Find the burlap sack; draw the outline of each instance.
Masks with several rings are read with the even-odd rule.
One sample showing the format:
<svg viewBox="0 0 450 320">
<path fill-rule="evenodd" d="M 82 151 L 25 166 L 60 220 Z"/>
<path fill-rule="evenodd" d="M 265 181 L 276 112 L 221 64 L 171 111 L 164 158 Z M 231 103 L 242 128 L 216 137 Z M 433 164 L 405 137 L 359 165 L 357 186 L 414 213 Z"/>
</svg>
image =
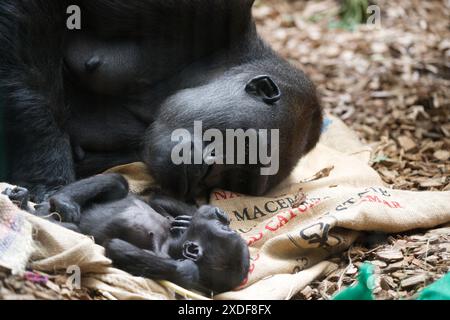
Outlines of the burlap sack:
<svg viewBox="0 0 450 320">
<path fill-rule="evenodd" d="M 374 231 L 397 232 L 420 228 L 428 228 L 450 222 L 450 192 L 413 192 L 392 190 L 384 186 L 378 174 L 368 165 L 372 151 L 360 143 L 355 135 L 337 118 L 329 117 L 319 144 L 312 152 L 302 159 L 290 177 L 264 197 L 251 197 L 220 190 L 213 191 L 209 202 L 226 210 L 232 221 L 232 226 L 239 231 L 249 244 L 252 260 L 249 276 L 239 290 L 218 295 L 216 299 L 288 299 L 315 279 L 333 270 L 335 266 L 325 260 L 330 254 L 344 250 L 350 246 L 361 230 Z M 134 277 L 110 267 L 110 261 L 103 256 L 103 249 L 93 243 L 93 240 L 17 210 L 6 197 L 0 197 L 0 264 L 16 270 L 22 269 L 31 254 L 32 267 L 44 271 L 63 270 L 71 265 L 79 265 L 83 273 L 83 285 L 103 291 L 107 297 L 121 299 L 147 299 L 174 298 L 173 292 L 152 281 Z M 143 164 L 136 163 L 115 168 L 109 171 L 122 173 L 129 181 L 133 192 L 142 193 L 153 186 L 152 179 L 147 173 Z M 35 231 L 33 243 L 30 224 Z M 11 224 L 10 220 L 20 222 Z"/>
<path fill-rule="evenodd" d="M 23 272 L 31 254 L 34 250 L 33 246 L 32 231 L 32 225 L 22 216 L 17 208 L 6 196 L 0 195 L 0 266 L 10 269 L 15 274 Z M 0 190 L 5 190 L 6 185 L 0 183 Z"/>
<path fill-rule="evenodd" d="M 331 254 L 347 249 L 356 239 L 362 230 L 369 231 L 397 232 L 421 228 L 428 228 L 450 222 L 450 192 L 413 192 L 393 190 L 386 187 L 379 176 L 368 164 L 371 158 L 371 149 L 360 142 L 355 134 L 337 118 L 328 116 L 325 122 L 323 134 L 317 147 L 301 160 L 290 177 L 264 197 L 252 197 L 221 190 L 212 192 L 209 202 L 225 210 L 231 218 L 233 228 L 239 231 L 249 244 L 252 260 L 249 276 L 239 290 L 216 296 L 216 299 L 288 299 L 316 278 L 333 270 L 336 266 L 325 261 Z M 125 175 L 139 193 L 152 185 L 145 180 L 141 170 L 145 170 L 144 165 L 136 163 L 111 170 Z"/>
<path fill-rule="evenodd" d="M 229 214 L 234 228 L 239 230 L 250 246 L 252 261 L 249 276 L 240 290 L 219 295 L 218 299 L 272 299 L 288 298 L 312 280 L 311 275 L 318 276 L 333 266 L 329 264 L 316 264 L 332 254 L 348 248 L 357 237 L 360 230 L 373 231 L 398 232 L 420 228 L 430 228 L 450 221 L 450 192 L 413 192 L 393 190 L 385 187 L 379 176 L 368 164 L 371 154 L 370 149 L 362 145 L 354 134 L 337 118 L 329 117 L 319 144 L 313 151 L 300 161 L 292 175 L 281 185 L 264 197 L 251 197 L 218 190 L 212 193 L 210 201 L 213 205 L 219 206 Z"/>
</svg>

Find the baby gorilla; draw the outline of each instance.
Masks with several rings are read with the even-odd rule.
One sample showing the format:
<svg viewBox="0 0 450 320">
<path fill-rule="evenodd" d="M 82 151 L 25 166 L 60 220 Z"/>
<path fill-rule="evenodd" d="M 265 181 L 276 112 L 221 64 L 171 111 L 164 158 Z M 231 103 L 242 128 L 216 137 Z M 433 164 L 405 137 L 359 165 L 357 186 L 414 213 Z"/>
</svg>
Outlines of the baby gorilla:
<svg viewBox="0 0 450 320">
<path fill-rule="evenodd" d="M 34 210 L 28 206 L 28 191 L 22 188 L 8 189 L 3 193 L 22 208 L 40 216 L 47 215 L 52 211 L 61 214 L 62 225 L 72 230 L 94 237 L 95 241 L 105 247 L 107 256 L 113 261 L 114 265 L 136 276 L 141 276 L 157 280 L 168 280 L 185 287 L 205 291 L 224 292 L 236 288 L 245 278 L 249 269 L 249 252 L 245 241 L 229 227 L 230 220 L 219 208 L 205 205 L 199 208 L 162 196 L 155 197 L 147 203 L 136 196 L 130 195 L 128 183 L 120 174 L 105 174 L 78 181 L 63 188 L 46 202 L 36 206 Z"/>
</svg>

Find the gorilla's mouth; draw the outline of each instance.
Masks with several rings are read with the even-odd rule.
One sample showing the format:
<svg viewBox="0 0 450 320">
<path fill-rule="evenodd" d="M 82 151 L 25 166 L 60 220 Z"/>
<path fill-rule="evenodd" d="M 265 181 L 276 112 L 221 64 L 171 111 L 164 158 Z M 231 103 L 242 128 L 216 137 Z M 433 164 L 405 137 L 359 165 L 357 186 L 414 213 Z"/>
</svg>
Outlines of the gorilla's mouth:
<svg viewBox="0 0 450 320">
<path fill-rule="evenodd" d="M 204 164 L 202 165 L 193 165 L 185 166 L 184 171 L 184 176 L 182 180 L 184 180 L 184 186 L 182 187 L 181 194 L 183 194 L 186 199 L 194 198 L 200 195 L 206 191 L 205 185 L 205 181 L 212 171 L 213 166 Z M 202 166 L 198 168 L 191 168 L 191 166 Z"/>
<path fill-rule="evenodd" d="M 209 191 L 215 188 L 220 188 L 225 190 L 229 190 L 234 192 L 252 195 L 261 195 L 268 191 L 270 187 L 269 178 L 271 176 L 265 176 L 260 174 L 259 169 L 255 170 L 241 168 L 234 165 L 219 165 L 211 165 L 207 173 L 202 181 L 202 186 Z"/>
</svg>

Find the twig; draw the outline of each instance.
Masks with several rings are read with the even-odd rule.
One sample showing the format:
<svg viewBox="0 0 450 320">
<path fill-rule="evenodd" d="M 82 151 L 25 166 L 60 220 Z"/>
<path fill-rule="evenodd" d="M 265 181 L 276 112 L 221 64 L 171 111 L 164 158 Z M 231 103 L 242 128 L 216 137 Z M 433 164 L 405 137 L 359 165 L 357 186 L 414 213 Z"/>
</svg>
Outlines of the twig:
<svg viewBox="0 0 450 320">
<path fill-rule="evenodd" d="M 343 278 L 348 269 L 352 264 L 353 266 L 352 260 L 350 254 L 351 248 L 352 250 L 353 245 L 351 245 L 348 250 L 347 252 L 347 256 L 348 256 L 349 263 L 346 268 L 345 268 L 340 276 L 337 285 L 338 283 L 338 291 L 340 291 L 342 286 Z"/>
<path fill-rule="evenodd" d="M 175 284 L 168 281 L 159 281 L 160 284 L 168 289 L 169 289 L 180 295 L 187 299 L 200 300 L 212 300 L 201 295 L 185 289 Z"/>
</svg>

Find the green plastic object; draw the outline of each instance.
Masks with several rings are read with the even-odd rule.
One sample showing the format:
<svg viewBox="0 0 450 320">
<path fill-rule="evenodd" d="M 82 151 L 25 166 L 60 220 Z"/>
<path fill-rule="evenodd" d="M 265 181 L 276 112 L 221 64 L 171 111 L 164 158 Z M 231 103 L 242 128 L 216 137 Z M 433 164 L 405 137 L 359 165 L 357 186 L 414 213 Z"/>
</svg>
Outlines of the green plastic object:
<svg viewBox="0 0 450 320">
<path fill-rule="evenodd" d="M 375 286 L 375 281 L 373 276 L 374 268 L 370 263 L 366 263 L 361 266 L 357 284 L 345 289 L 338 293 L 333 298 L 333 300 L 374 300 L 373 289 Z M 450 273 L 448 273 L 437 281 L 433 283 L 419 292 L 416 300 L 450 300 Z"/>
<path fill-rule="evenodd" d="M 357 284 L 345 289 L 334 296 L 333 300 L 374 300 L 374 297 L 372 291 L 375 285 L 375 281 L 373 276 L 374 268 L 372 264 L 366 263 L 360 267 Z"/>
<path fill-rule="evenodd" d="M 448 273 L 443 277 L 420 291 L 417 300 L 450 300 L 450 273 Z"/>
</svg>

